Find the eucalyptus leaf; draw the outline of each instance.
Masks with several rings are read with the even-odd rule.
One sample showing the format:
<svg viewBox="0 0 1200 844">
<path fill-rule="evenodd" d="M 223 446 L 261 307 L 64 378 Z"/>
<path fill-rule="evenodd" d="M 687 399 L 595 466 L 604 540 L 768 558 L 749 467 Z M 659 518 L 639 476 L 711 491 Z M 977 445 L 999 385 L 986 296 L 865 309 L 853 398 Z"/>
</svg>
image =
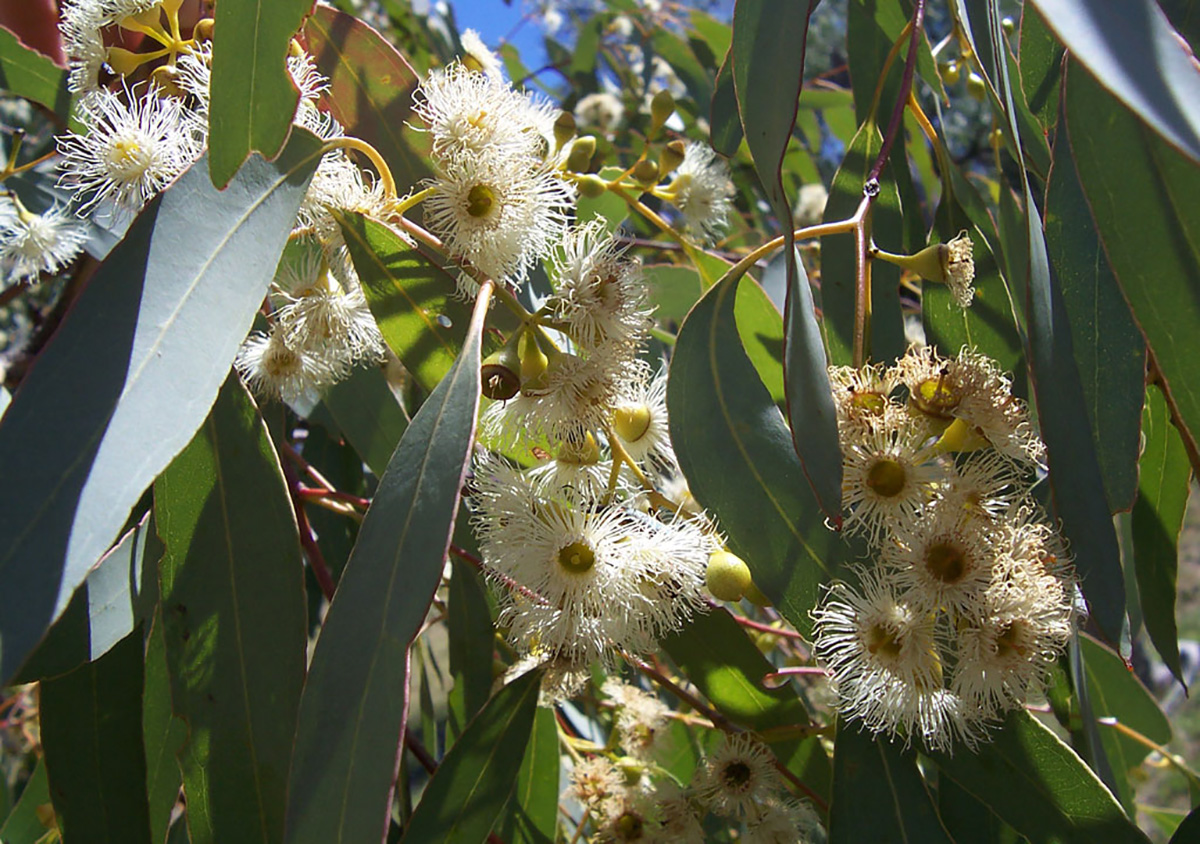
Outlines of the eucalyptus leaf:
<svg viewBox="0 0 1200 844">
<path fill-rule="evenodd" d="M 0 424 L 0 476 L 23 479 L 0 492 L 0 577 L 7 586 L 0 594 L 0 682 L 8 679 L 67 603 L 73 591 L 112 542 L 139 497 L 203 421 L 266 292 L 318 157 L 317 139 L 301 132 L 274 163 L 251 158 L 226 190 L 218 192 L 209 184 L 206 163 L 201 160 L 145 209 L 88 284 L 27 377 Z"/>
<path fill-rule="evenodd" d="M 24 45 L 17 36 L 7 29 L 0 27 L 0 89 L 40 104 L 64 119 L 70 111 L 71 96 L 67 88 L 67 74 L 64 68 L 57 65 L 48 57 Z"/>
</svg>

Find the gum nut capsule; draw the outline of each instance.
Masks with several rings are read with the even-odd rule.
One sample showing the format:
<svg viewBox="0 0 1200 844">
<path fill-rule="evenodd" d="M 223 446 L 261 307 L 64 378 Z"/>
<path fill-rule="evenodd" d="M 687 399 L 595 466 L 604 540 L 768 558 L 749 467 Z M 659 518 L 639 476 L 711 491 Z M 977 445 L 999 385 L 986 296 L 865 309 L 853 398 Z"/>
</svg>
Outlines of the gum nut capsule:
<svg viewBox="0 0 1200 844">
<path fill-rule="evenodd" d="M 717 551 L 710 555 L 706 571 L 706 584 L 711 594 L 718 599 L 728 601 L 736 601 L 741 599 L 752 584 L 751 574 L 745 562 L 739 557 L 727 551 Z"/>
</svg>

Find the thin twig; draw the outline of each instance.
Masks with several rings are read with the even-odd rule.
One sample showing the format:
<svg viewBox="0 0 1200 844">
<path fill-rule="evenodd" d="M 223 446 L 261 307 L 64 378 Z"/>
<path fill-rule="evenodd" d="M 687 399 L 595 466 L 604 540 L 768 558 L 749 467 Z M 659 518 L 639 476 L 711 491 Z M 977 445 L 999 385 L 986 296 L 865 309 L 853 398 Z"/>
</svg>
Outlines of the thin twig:
<svg viewBox="0 0 1200 844">
<path fill-rule="evenodd" d="M 300 542 L 318 584 L 327 600 L 332 601 L 336 587 L 330 571 L 316 540 L 315 534 L 308 520 L 304 507 L 304 500 L 299 491 L 299 483 L 293 468 L 287 460 L 280 460 L 281 465 L 297 522 Z M 288 444 L 282 443 L 283 451 L 295 453 Z"/>
</svg>

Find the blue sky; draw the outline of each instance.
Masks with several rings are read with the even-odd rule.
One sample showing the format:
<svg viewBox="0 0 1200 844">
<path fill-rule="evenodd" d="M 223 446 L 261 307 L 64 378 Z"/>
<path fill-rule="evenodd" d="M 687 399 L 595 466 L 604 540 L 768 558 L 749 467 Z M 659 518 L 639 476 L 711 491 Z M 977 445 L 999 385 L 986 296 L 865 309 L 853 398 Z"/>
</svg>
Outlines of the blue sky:
<svg viewBox="0 0 1200 844">
<path fill-rule="evenodd" d="M 489 46 L 494 47 L 509 36 L 522 19 L 525 9 L 523 0 L 515 0 L 509 5 L 502 0 L 450 0 L 459 29 L 474 28 Z M 536 67 L 544 55 L 542 44 L 542 32 L 535 22 L 529 21 L 519 28 L 511 40 L 518 49 L 527 66 Z"/>
</svg>

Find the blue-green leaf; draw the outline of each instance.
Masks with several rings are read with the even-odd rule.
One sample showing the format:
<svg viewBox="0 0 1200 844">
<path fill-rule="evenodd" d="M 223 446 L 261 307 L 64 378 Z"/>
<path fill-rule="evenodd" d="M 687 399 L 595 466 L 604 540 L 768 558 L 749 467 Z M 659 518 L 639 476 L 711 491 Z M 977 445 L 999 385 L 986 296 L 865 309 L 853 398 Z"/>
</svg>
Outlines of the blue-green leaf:
<svg viewBox="0 0 1200 844">
<path fill-rule="evenodd" d="M 930 753 L 942 773 L 991 809 L 1002 820 L 1033 841 L 1052 841 L 1064 844 L 1123 844 L 1145 844 L 1149 840 L 1126 816 L 1117 801 L 1081 759 L 1072 750 L 1024 709 L 1014 710 L 992 739 L 973 753 L 961 749 L 952 755 L 941 752 Z"/>
<path fill-rule="evenodd" d="M 356 368 L 349 378 L 333 386 L 322 396 L 322 403 L 341 433 L 354 448 L 362 460 L 377 476 L 381 476 L 394 449 L 407 427 L 409 420 L 395 395 L 392 391 L 382 370 L 376 367 Z"/>
<path fill-rule="evenodd" d="M 483 312 L 474 315 L 458 360 L 412 420 L 385 470 L 328 614 L 312 660 L 302 702 L 293 758 L 285 840 L 291 844 L 354 844 L 381 839 L 386 827 L 408 685 L 408 647 L 420 628 L 441 576 L 472 442 L 480 389 L 480 349 Z"/>
<path fill-rule="evenodd" d="M 402 840 L 411 844 L 430 842 L 482 842 L 498 818 L 516 785 L 520 767 L 512 763 L 527 747 L 533 726 L 542 672 L 535 669 L 516 679 L 500 690 L 471 722 L 444 758 L 424 791 Z"/>
<path fill-rule="evenodd" d="M 847 844 L 870 841 L 874 844 L 911 844 L 953 844 L 933 802 L 927 786 L 917 766 L 915 750 L 905 749 L 883 736 L 874 736 L 857 725 L 839 721 L 834 751 L 833 794 L 830 809 L 829 844 Z M 872 807 L 871 811 L 863 811 L 864 806 Z"/>
<path fill-rule="evenodd" d="M 313 5 L 312 0 L 228 0 L 216 7 L 213 40 L 213 63 L 209 117 L 209 169 L 213 185 L 223 188 L 251 153 L 257 151 L 269 159 L 279 154 L 288 138 L 299 97 L 286 63 L 290 42 Z"/>
<path fill-rule="evenodd" d="M 113 541 L 138 498 L 203 421 L 264 296 L 318 158 L 316 138 L 298 131 L 295 140 L 275 163 L 253 158 L 224 192 L 209 184 L 206 163 L 200 161 L 146 208 L 89 283 L 23 383 L 0 425 L 0 476 L 11 480 L 0 494 L 0 622 L 0 682 L 7 680 L 67 603 L 71 593 Z"/>
<path fill-rule="evenodd" d="M 783 417 L 752 366 L 739 337 L 734 311 L 738 279 L 729 277 L 709 290 L 693 309 L 680 332 L 671 365 L 668 389 L 672 441 L 693 494 L 701 504 L 715 512 L 730 538 L 731 549 L 747 562 L 758 585 L 801 633 L 812 628 L 808 613 L 815 604 L 819 585 L 833 573 L 845 549 L 839 536 L 824 526 L 824 516 L 806 479 Z"/>
<path fill-rule="evenodd" d="M 70 110 L 71 97 L 66 84 L 66 71 L 54 63 L 50 58 L 27 47 L 9 30 L 0 26 L 0 89 L 40 104 L 64 119 Z"/>
<path fill-rule="evenodd" d="M 103 844 L 149 844 L 150 827 L 146 791 L 146 771 L 142 740 L 142 637 L 139 631 L 132 633 L 100 659 L 83 665 L 64 676 L 44 681 L 40 687 L 39 714 L 50 792 L 65 841 Z"/>
<path fill-rule="evenodd" d="M 156 520 L 166 551 L 160 570 L 165 643 L 174 712 L 187 723 L 188 739 L 179 753 L 192 842 L 199 844 L 237 840 L 267 844 L 281 840 L 290 754 L 305 666 L 307 627 L 302 558 L 290 498 L 267 430 L 239 379 L 231 373 L 203 427 L 155 483 Z"/>
<path fill-rule="evenodd" d="M 1161 391 L 1155 385 L 1147 388 L 1142 427 L 1144 446 L 1139 465 L 1138 497 L 1132 512 L 1134 563 L 1139 597 L 1145 627 L 1161 658 L 1182 683 L 1183 676 L 1178 645 L 1178 631 L 1176 623 L 1176 580 L 1178 565 L 1178 544 L 1190 493 L 1192 473 L 1181 436 L 1171 423 L 1169 409 Z"/>
<path fill-rule="evenodd" d="M 1124 0 L 1118 3 L 1098 3 L 1087 0 L 1030 0 L 1074 58 L 1087 67 L 1091 74 L 1119 100 L 1172 145 L 1200 164 L 1200 77 L 1189 54 L 1180 42 L 1165 15 L 1153 0 Z"/>
</svg>

